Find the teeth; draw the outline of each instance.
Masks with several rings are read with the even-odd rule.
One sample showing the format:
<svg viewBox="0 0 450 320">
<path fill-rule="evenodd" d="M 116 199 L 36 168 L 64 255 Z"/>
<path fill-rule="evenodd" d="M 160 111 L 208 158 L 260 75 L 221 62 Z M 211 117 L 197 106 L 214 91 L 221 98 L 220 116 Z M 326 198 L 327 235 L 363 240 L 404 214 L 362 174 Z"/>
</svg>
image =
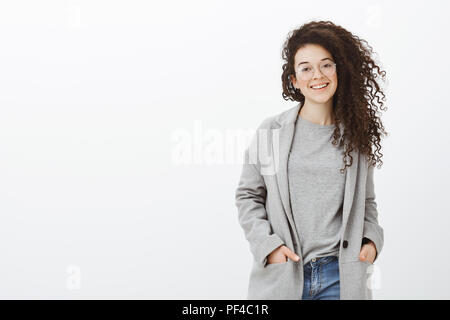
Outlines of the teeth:
<svg viewBox="0 0 450 320">
<path fill-rule="evenodd" d="M 314 86 L 311 88 L 315 89 L 319 89 L 324 87 L 328 85 L 329 84 L 323 84 L 325 85 L 318 86 Z"/>
</svg>

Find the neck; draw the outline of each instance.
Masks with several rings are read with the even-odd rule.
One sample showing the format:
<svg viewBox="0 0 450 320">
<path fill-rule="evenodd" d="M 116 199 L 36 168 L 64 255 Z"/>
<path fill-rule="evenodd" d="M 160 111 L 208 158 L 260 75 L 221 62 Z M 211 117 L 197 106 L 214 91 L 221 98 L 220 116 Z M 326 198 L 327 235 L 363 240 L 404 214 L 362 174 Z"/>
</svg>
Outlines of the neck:
<svg viewBox="0 0 450 320">
<path fill-rule="evenodd" d="M 306 99 L 303 105 L 300 110 L 299 114 L 302 118 L 314 123 L 322 125 L 330 125 L 334 123 L 333 114 L 333 107 L 332 103 L 333 103 L 332 99 L 331 99 L 324 103 L 319 103 Z"/>
</svg>

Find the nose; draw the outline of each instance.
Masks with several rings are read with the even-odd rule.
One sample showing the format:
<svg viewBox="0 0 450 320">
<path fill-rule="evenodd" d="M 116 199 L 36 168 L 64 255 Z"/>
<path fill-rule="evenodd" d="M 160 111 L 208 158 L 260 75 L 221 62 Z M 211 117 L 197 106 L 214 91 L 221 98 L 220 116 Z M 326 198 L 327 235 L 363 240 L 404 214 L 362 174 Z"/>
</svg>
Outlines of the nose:
<svg viewBox="0 0 450 320">
<path fill-rule="evenodd" d="M 322 77 L 323 75 L 320 69 L 321 68 L 314 68 L 313 71 L 314 69 L 313 79 L 323 78 Z"/>
</svg>

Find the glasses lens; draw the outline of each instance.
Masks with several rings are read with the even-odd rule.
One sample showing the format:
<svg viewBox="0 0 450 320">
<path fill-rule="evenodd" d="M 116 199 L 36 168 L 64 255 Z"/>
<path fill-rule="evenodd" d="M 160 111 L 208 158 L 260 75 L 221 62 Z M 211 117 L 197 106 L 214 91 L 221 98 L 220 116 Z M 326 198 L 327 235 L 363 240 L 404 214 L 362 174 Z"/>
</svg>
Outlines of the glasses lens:
<svg viewBox="0 0 450 320">
<path fill-rule="evenodd" d="M 311 65 L 307 64 L 303 64 L 299 66 L 298 69 L 299 78 L 303 80 L 308 80 L 312 77 L 313 73 L 313 68 Z"/>
<path fill-rule="evenodd" d="M 336 70 L 335 63 L 334 63 L 330 61 L 323 61 L 320 66 L 320 69 L 325 76 L 332 76 L 335 72 Z"/>
<path fill-rule="evenodd" d="M 305 80 L 309 80 L 313 77 L 314 73 L 314 69 L 312 65 L 308 64 L 303 64 L 299 66 L 297 71 L 300 79 Z M 328 77 L 334 75 L 335 71 L 336 71 L 336 67 L 335 63 L 327 60 L 326 61 L 322 61 L 320 64 L 320 69 L 323 74 L 324 75 Z"/>
</svg>

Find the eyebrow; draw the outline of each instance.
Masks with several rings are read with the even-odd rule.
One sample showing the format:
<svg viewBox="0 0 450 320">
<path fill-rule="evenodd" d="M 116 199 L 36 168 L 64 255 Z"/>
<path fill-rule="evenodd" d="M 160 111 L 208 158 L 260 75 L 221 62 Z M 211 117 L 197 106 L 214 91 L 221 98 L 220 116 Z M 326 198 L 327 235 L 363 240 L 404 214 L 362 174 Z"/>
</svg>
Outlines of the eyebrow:
<svg viewBox="0 0 450 320">
<path fill-rule="evenodd" d="M 332 59 L 327 57 L 328 58 L 324 58 L 319 61 L 322 61 L 327 60 L 327 59 L 331 61 L 334 61 Z M 307 61 L 302 61 L 304 62 L 300 62 L 297 66 L 297 67 L 302 64 L 306 63 L 310 63 Z"/>
</svg>

